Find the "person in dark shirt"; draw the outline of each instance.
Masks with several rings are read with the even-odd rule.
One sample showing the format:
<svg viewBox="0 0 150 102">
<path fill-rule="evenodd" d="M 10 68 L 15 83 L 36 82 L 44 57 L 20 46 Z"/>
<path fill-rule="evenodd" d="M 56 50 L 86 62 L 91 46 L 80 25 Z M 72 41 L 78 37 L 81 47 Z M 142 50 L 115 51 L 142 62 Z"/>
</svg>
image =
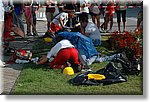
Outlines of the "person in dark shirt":
<svg viewBox="0 0 150 102">
<path fill-rule="evenodd" d="M 76 10 L 76 0 L 71 0 L 70 2 L 66 2 L 64 6 L 65 7 L 61 9 L 63 10 L 61 11 L 69 13 L 71 12 L 75 12 Z M 69 27 L 73 27 L 75 23 L 74 23 L 76 20 L 76 18 L 71 18 L 73 19 L 69 18 L 67 24 L 65 24 Z"/>
<path fill-rule="evenodd" d="M 47 30 L 50 30 L 50 22 L 52 21 L 54 12 L 55 12 L 55 8 L 51 6 L 55 6 L 54 1 L 50 0 L 47 0 L 46 3 L 46 11 L 47 25 Z"/>
<path fill-rule="evenodd" d="M 15 2 L 13 3 L 14 7 L 14 12 L 17 18 L 16 19 L 18 20 L 14 20 L 14 23 L 17 24 L 18 23 L 22 31 L 24 32 L 24 28 L 22 16 L 23 16 L 23 6 L 22 2 Z"/>
</svg>

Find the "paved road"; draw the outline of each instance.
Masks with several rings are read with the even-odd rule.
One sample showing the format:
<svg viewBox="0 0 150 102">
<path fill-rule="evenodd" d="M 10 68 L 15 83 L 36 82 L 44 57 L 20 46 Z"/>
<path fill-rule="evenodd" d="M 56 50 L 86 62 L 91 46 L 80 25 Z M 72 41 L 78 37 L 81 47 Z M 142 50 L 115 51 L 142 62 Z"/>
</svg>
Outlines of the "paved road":
<svg viewBox="0 0 150 102">
<path fill-rule="evenodd" d="M 138 13 L 140 10 L 140 8 L 138 7 L 134 8 L 128 8 L 127 11 L 127 20 L 126 18 L 127 22 L 127 29 L 128 31 L 133 30 L 135 29 L 136 25 L 137 17 Z M 40 18 L 37 23 L 37 30 L 39 33 L 44 32 L 45 32 L 47 28 L 46 23 L 46 18 L 43 18 L 43 20 Z M 117 26 L 118 26 L 117 23 L 116 13 L 115 13 L 114 17 L 113 21 L 114 19 L 113 30 L 114 31 L 118 29 Z M 100 20 L 101 24 L 102 24 L 104 20 L 103 21 L 103 17 L 101 14 Z M 43 7 L 42 9 L 40 8 L 39 12 L 44 12 Z M 121 22 L 121 29 L 123 29 L 123 25 Z M 41 13 L 41 15 L 43 14 L 45 13 Z"/>
</svg>

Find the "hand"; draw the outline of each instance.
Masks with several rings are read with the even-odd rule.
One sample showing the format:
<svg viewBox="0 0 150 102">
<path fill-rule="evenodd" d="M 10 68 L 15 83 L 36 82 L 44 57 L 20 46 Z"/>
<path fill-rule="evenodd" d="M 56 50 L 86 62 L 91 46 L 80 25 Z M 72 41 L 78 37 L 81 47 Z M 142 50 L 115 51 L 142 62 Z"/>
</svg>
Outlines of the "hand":
<svg viewBox="0 0 150 102">
<path fill-rule="evenodd" d="M 66 29 L 70 27 L 64 26 L 63 27 L 63 28 L 67 28 Z"/>
<path fill-rule="evenodd" d="M 38 10 L 36 10 L 35 12 L 37 15 L 38 11 Z"/>
</svg>

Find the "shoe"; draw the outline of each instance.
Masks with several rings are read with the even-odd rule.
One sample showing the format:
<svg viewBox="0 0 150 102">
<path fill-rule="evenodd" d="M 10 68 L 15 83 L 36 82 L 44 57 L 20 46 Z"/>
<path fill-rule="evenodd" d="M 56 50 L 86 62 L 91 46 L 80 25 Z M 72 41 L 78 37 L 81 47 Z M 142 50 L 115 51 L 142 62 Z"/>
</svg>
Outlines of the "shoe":
<svg viewBox="0 0 150 102">
<path fill-rule="evenodd" d="M 28 36 L 32 36 L 32 34 L 30 33 L 25 34 Z"/>
<path fill-rule="evenodd" d="M 37 31 L 34 31 L 33 34 L 33 36 L 38 36 L 38 35 Z"/>
<path fill-rule="evenodd" d="M 106 31 L 109 33 L 112 33 L 112 30 L 110 29 Z"/>
</svg>

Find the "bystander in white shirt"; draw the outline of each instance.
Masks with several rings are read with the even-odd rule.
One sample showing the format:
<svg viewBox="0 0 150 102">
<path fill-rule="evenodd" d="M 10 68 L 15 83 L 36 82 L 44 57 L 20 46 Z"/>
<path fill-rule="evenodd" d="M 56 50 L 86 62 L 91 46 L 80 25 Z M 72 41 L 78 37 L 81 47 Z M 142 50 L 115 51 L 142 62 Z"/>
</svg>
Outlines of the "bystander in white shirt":
<svg viewBox="0 0 150 102">
<path fill-rule="evenodd" d="M 60 17 L 62 19 L 63 23 L 63 25 L 67 25 L 66 24 L 68 20 L 68 13 L 62 12 L 64 13 L 61 13 L 55 17 L 52 21 L 52 23 L 56 24 L 57 25 L 61 26 L 60 22 L 59 21 Z"/>
<path fill-rule="evenodd" d="M 80 12 L 89 13 L 89 9 L 88 6 L 89 0 L 80 0 L 80 5 L 81 9 L 80 7 Z M 82 6 L 85 5 L 85 7 Z"/>
</svg>

